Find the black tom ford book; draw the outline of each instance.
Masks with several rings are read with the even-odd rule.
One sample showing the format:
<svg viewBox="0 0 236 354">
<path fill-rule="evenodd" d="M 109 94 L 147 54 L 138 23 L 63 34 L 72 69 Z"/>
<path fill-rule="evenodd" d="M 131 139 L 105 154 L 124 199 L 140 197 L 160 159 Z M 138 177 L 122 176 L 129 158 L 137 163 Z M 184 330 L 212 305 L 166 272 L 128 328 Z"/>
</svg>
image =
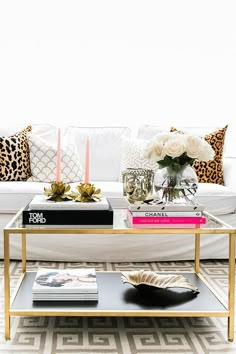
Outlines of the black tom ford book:
<svg viewBox="0 0 236 354">
<path fill-rule="evenodd" d="M 30 226 L 35 226 L 64 225 L 87 226 L 85 227 L 94 226 L 99 226 L 112 227 L 113 223 L 113 209 L 109 203 L 109 209 L 95 210 L 88 210 L 90 209 L 82 210 L 55 210 L 49 209 L 35 210 L 31 209 L 27 206 L 23 211 L 22 215 L 23 219 L 22 221 L 23 225 Z"/>
</svg>

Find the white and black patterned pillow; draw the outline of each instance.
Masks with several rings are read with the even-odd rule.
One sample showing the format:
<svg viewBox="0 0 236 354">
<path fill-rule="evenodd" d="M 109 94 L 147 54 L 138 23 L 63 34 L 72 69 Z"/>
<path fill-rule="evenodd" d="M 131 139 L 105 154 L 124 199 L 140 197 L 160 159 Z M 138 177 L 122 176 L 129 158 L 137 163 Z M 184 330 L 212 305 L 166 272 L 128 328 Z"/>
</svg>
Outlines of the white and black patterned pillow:
<svg viewBox="0 0 236 354">
<path fill-rule="evenodd" d="M 128 138 L 124 138 L 122 142 L 121 149 L 121 164 L 120 177 L 120 181 L 122 181 L 122 172 L 126 170 L 128 168 L 137 168 L 150 169 L 155 171 L 158 169 L 158 165 L 155 161 L 150 160 L 143 156 L 144 151 L 146 144 L 147 146 L 148 141 L 143 139 Z"/>
<path fill-rule="evenodd" d="M 27 137 L 27 132 L 31 131 L 33 127 L 29 126 L 17 133 L 8 137 L 0 137 L 0 181 L 24 181 L 28 179 L 31 175 L 30 164 L 29 149 Z"/>
<path fill-rule="evenodd" d="M 31 171 L 32 175 L 29 179 L 29 181 L 48 182 L 50 183 L 56 179 L 56 157 L 57 151 L 56 146 L 52 145 L 48 143 L 43 139 L 39 137 L 35 134 L 31 133 L 32 134 L 28 134 L 28 140 L 30 153 L 30 157 Z M 61 180 L 66 183 L 79 182 L 83 180 L 84 172 L 80 162 L 80 159 L 74 144 L 67 144 L 66 146 L 62 146 L 61 151 Z"/>
</svg>

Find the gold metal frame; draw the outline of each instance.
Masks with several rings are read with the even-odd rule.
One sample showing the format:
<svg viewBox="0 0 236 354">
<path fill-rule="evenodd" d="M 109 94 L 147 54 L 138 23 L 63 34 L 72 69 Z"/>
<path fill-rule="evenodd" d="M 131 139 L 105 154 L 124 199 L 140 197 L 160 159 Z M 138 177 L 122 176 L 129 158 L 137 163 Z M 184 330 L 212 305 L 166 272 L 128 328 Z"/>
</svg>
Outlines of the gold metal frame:
<svg viewBox="0 0 236 354">
<path fill-rule="evenodd" d="M 11 316 L 118 316 L 134 316 L 157 317 L 228 317 L 228 341 L 234 341 L 234 307 L 235 285 L 235 240 L 236 230 L 229 225 L 223 222 L 219 219 L 205 212 L 206 216 L 216 222 L 220 226 L 215 228 L 179 229 L 141 229 L 127 228 L 101 229 L 85 229 L 69 228 L 65 227 L 61 228 L 53 228 L 41 227 L 33 228 L 25 227 L 19 223 L 19 225 L 15 222 L 21 218 L 22 210 L 20 210 L 8 224 L 4 229 L 4 287 L 5 319 L 5 336 L 6 340 L 10 339 L 10 320 Z M 26 272 L 27 261 L 26 256 L 26 234 L 71 234 L 127 234 L 163 234 L 191 234 L 195 235 L 195 240 L 194 271 L 205 283 L 216 296 L 219 301 L 224 305 L 226 311 L 158 311 L 154 310 L 126 311 L 98 311 L 94 310 L 88 311 L 55 311 L 37 310 L 31 311 L 26 309 L 18 310 L 10 309 L 19 288 L 24 279 Z M 225 234 L 229 236 L 229 254 L 228 277 L 228 302 L 227 307 L 215 292 L 200 272 L 200 238 L 201 234 Z M 21 234 L 22 240 L 22 274 L 20 278 L 19 283 L 10 303 L 10 245 L 9 241 L 11 234 Z"/>
</svg>

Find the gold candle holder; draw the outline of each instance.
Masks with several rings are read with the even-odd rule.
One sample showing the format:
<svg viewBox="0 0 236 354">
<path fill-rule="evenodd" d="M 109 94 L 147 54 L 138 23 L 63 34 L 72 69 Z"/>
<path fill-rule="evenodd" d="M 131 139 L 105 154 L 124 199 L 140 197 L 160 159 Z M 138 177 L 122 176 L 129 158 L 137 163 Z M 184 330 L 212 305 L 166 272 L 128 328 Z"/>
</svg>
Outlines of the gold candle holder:
<svg viewBox="0 0 236 354">
<path fill-rule="evenodd" d="M 44 190 L 44 196 L 45 194 L 48 198 L 47 200 L 58 202 L 67 201 L 72 200 L 73 198 L 71 195 L 71 193 L 70 186 L 67 184 L 61 181 L 61 182 L 54 181 L 50 184 L 52 185 L 48 188 L 45 187 Z"/>
<path fill-rule="evenodd" d="M 75 202 L 93 202 L 100 201 L 101 199 L 101 189 L 96 189 L 96 188 L 93 184 L 89 183 L 80 183 L 76 188 L 77 192 L 74 192 L 71 194 Z"/>
</svg>

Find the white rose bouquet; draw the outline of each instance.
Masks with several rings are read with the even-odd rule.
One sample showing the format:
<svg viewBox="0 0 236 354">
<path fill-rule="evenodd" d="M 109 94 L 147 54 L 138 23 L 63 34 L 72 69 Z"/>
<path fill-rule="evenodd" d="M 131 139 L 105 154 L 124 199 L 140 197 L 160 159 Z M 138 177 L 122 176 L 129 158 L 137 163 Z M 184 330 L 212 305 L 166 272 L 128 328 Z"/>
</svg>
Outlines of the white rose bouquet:
<svg viewBox="0 0 236 354">
<path fill-rule="evenodd" d="M 171 132 L 172 133 L 157 134 L 147 145 L 144 151 L 144 156 L 157 162 L 160 168 L 164 170 L 160 179 L 160 174 L 156 174 L 157 178 L 154 182 L 155 191 L 162 191 L 161 199 L 162 199 L 166 202 L 175 202 L 176 199 L 187 200 L 189 196 L 193 196 L 196 192 L 197 188 L 197 177 L 195 172 L 188 166 L 192 166 L 195 160 L 204 161 L 212 160 L 214 157 L 214 151 L 210 144 L 200 137 Z M 190 177 L 186 172 L 187 168 L 191 170 L 194 177 Z"/>
<path fill-rule="evenodd" d="M 144 156 L 155 161 L 162 167 L 172 166 L 173 169 L 178 170 L 182 169 L 184 165 L 192 165 L 195 160 L 204 161 L 213 160 L 215 154 L 213 149 L 210 144 L 203 139 L 197 136 L 181 134 L 177 133 L 167 133 L 165 134 L 157 134 L 147 145 L 144 152 Z"/>
</svg>

